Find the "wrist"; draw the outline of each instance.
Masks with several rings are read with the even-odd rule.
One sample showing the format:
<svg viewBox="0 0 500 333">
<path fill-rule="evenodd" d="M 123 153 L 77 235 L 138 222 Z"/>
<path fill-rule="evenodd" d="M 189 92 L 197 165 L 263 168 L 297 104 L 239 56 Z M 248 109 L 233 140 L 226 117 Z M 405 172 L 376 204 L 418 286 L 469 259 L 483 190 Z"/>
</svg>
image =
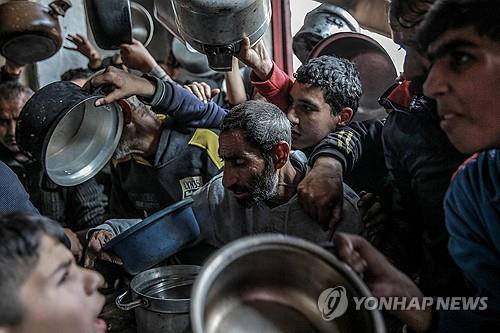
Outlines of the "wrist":
<svg viewBox="0 0 500 333">
<path fill-rule="evenodd" d="M 269 59 L 268 60 L 264 60 L 260 65 L 255 67 L 254 70 L 255 74 L 258 76 L 261 81 L 265 81 L 268 80 L 272 73 L 273 66 L 273 62 Z"/>
</svg>

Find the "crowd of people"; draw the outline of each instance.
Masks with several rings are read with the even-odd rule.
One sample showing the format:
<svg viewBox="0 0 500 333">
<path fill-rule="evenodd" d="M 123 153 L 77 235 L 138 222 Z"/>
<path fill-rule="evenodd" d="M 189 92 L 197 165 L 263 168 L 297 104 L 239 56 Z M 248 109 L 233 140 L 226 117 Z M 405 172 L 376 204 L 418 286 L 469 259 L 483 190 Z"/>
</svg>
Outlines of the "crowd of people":
<svg viewBox="0 0 500 333">
<path fill-rule="evenodd" d="M 95 265 L 98 260 L 120 262 L 102 249 L 105 243 L 144 218 L 173 203 L 191 196 L 201 237 L 175 257 L 177 262 L 201 265 L 213 251 L 240 237 L 264 233 L 278 233 L 300 237 L 320 245 L 333 240 L 336 255 L 360 274 L 374 297 L 402 297 L 407 301 L 429 297 L 486 297 L 487 309 L 446 311 L 431 306 L 393 311 L 384 315 L 390 332 L 499 332 L 500 324 L 500 114 L 496 109 L 496 95 L 500 85 L 500 8 L 496 0 L 390 0 L 388 10 L 393 41 L 406 51 L 403 73 L 378 101 L 387 110 L 387 118 L 353 121 L 363 92 L 359 71 L 353 62 L 329 54 L 305 61 L 291 77 L 274 62 L 262 41 L 252 47 L 246 36 L 233 62 L 233 71 L 223 75 L 209 71 L 205 62 L 190 70 L 171 54 L 165 63 L 154 59 L 139 41 L 121 47 L 120 55 L 103 60 L 86 36 L 68 35 L 69 48 L 89 58 L 88 68 L 70 70 L 61 77 L 90 91 L 107 84 L 113 88 L 94 104 L 100 106 L 120 101 L 127 104 L 123 133 L 109 165 L 95 177 L 79 185 L 66 187 L 55 184 L 47 175 L 41 162 L 17 142 L 16 123 L 25 103 L 35 92 L 18 82 L 23 67 L 8 59 L 0 74 L 0 308 L 0 333 L 106 332 L 106 323 L 98 317 L 105 301 L 99 291 L 105 284 Z"/>
</svg>

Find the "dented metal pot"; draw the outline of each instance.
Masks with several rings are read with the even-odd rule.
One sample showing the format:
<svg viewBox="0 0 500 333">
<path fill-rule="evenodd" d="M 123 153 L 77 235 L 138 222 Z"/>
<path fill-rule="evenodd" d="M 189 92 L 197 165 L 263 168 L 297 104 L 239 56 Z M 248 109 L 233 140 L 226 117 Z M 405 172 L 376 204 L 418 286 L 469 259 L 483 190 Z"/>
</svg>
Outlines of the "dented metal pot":
<svg viewBox="0 0 500 333">
<path fill-rule="evenodd" d="M 70 0 L 54 0 L 48 7 L 33 1 L 23 0 L 13 0 L 0 5 L 0 53 L 6 58 L 18 64 L 22 65 L 32 63 L 46 59 L 55 54 L 62 46 L 63 39 L 59 22 L 58 16 L 64 16 L 66 11 L 72 6 Z"/>
</svg>

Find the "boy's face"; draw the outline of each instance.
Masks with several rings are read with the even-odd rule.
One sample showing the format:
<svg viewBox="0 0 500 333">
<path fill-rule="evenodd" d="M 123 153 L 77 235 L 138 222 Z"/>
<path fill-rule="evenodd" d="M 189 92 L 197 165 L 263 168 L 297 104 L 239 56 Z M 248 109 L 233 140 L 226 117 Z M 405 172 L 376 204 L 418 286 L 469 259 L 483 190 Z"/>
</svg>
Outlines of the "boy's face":
<svg viewBox="0 0 500 333">
<path fill-rule="evenodd" d="M 44 234 L 41 240 L 39 251 L 39 260 L 28 278 L 23 284 L 19 293 L 20 302 L 23 306 L 24 314 L 22 323 L 17 327 L 16 332 L 27 333 L 64 333 L 68 332 L 75 333 L 91 333 L 106 332 L 106 323 L 101 319 L 97 318 L 104 304 L 104 297 L 97 291 L 103 284 L 102 276 L 94 272 L 77 266 L 71 253 L 63 244 Z"/>
<path fill-rule="evenodd" d="M 429 57 L 433 63 L 424 86 L 424 91 L 426 95 L 433 98 L 437 101 L 438 113 L 441 119 L 440 126 L 445 131 L 453 145 L 462 152 L 470 153 L 494 147 L 500 147 L 500 116 L 498 92 L 500 91 L 500 43 L 479 35 L 472 27 L 447 31 L 431 44 L 428 50 Z"/>
<path fill-rule="evenodd" d="M 292 125 L 292 146 L 296 149 L 302 149 L 311 147 L 316 145 L 331 132 L 335 130 L 341 117 L 332 115 L 331 108 L 329 104 L 325 101 L 323 92 L 320 88 L 301 83 L 296 81 L 293 85 L 290 94 L 290 105 L 287 114 L 287 116 Z"/>
</svg>

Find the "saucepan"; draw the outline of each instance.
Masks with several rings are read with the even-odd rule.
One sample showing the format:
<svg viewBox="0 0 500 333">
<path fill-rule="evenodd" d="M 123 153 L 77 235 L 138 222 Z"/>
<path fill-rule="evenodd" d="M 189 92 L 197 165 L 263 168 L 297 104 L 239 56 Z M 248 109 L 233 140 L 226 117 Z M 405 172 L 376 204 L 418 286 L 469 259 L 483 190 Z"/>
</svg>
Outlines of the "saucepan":
<svg viewBox="0 0 500 333">
<path fill-rule="evenodd" d="M 21 111 L 17 125 L 16 139 L 22 150 L 37 160 L 41 162 L 49 178 L 55 183 L 62 186 L 72 186 L 80 184 L 95 176 L 106 164 L 111 158 L 119 142 L 124 124 L 124 119 L 121 106 L 117 103 L 96 107 L 94 102 L 103 96 L 97 91 L 91 94 L 70 82 L 55 82 L 40 89 L 30 98 Z"/>
<path fill-rule="evenodd" d="M 137 333 L 158 333 L 162 332 L 177 333 L 186 333 L 191 332 L 190 327 L 189 311 L 190 307 L 190 295 L 194 281 L 200 269 L 200 266 L 186 265 L 175 265 L 156 268 L 145 271 L 135 276 L 130 283 L 130 290 L 128 290 L 116 299 L 116 304 L 119 309 L 126 311 L 134 309 L 137 326 Z"/>
<path fill-rule="evenodd" d="M 140 4 L 126 0 L 86 0 L 85 4 L 88 19 L 96 42 L 99 47 L 106 50 L 114 50 L 119 49 L 121 44 L 130 44 L 133 37 L 146 46 L 150 43 L 154 32 L 154 25 L 152 17 L 148 11 Z"/>
<path fill-rule="evenodd" d="M 359 276 L 330 252 L 310 242 L 294 237 L 275 234 L 266 234 L 241 239 L 229 244 L 214 254 L 203 267 L 193 287 L 191 309 L 191 322 L 194 333 L 224 333 L 229 332 L 246 333 L 254 332 L 281 333 L 322 332 L 326 333 L 345 332 L 385 332 L 385 326 L 379 310 L 370 311 L 363 309 L 357 310 L 353 297 L 370 297 L 370 292 Z"/>
<path fill-rule="evenodd" d="M 70 0 L 56 0 L 50 3 L 48 7 L 37 2 L 25 0 L 12 0 L 0 5 L 0 51 L 3 56 L 18 64 L 22 65 L 32 63 L 46 59 L 52 56 L 61 48 L 63 40 L 60 26 L 58 16 L 64 16 L 66 11 L 72 6 Z"/>
</svg>

